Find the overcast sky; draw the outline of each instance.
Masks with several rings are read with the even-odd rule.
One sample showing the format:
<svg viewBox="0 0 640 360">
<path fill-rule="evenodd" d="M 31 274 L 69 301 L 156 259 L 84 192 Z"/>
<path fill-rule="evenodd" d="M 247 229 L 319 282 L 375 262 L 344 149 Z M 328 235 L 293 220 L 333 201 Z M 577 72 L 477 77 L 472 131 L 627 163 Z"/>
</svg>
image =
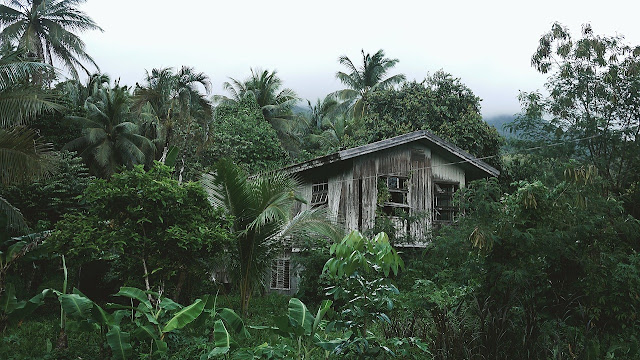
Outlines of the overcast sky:
<svg viewBox="0 0 640 360">
<path fill-rule="evenodd" d="M 159 67 L 191 66 L 209 75 L 213 84 L 213 93 L 223 93 L 221 85 L 229 77 L 245 79 L 251 68 L 276 69 L 285 86 L 293 89 L 304 99 L 314 100 L 343 87 L 335 78 L 335 72 L 342 69 L 336 59 L 347 54 L 354 62 L 361 63 L 361 49 L 371 53 L 383 48 L 388 57 L 401 60 L 391 74 L 402 73 L 410 80 L 421 80 L 428 74 L 441 69 L 458 77 L 482 99 L 482 115 L 514 114 L 519 111 L 517 97 L 519 90 L 528 91 L 542 89 L 546 77 L 531 68 L 530 59 L 540 37 L 557 21 L 570 28 L 577 37 L 582 24 L 590 22 L 597 34 L 609 35 L 624 34 L 629 44 L 640 44 L 639 5 L 634 0 L 584 1 L 541 0 L 531 1 L 352 1 L 348 0 L 302 1 L 247 1 L 89 0 L 81 8 L 104 29 L 103 34 L 96 31 L 82 34 L 88 53 L 92 55 L 103 71 L 129 85 L 142 80 L 146 70 Z"/>
</svg>

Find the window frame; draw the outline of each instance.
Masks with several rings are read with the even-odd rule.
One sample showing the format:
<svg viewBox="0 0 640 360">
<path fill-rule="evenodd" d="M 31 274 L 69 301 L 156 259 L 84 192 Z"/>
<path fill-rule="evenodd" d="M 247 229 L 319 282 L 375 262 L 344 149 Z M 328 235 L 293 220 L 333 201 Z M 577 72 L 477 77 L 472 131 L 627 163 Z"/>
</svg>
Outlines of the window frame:
<svg viewBox="0 0 640 360">
<path fill-rule="evenodd" d="M 313 183 L 312 186 L 310 206 L 313 209 L 324 206 L 328 206 L 328 179 L 323 179 Z"/>
<path fill-rule="evenodd" d="M 393 214 L 393 210 L 397 209 L 401 209 L 408 214 L 410 213 L 409 196 L 409 177 L 405 176 L 389 175 L 379 175 L 377 181 L 384 180 L 389 194 L 389 200 L 391 200 L 378 205 L 382 208 L 382 212 L 388 216 L 397 217 L 397 216 Z M 393 179 L 397 180 L 396 186 L 391 186 Z M 390 213 L 385 209 L 391 209 L 391 213 Z M 394 200 L 398 199 L 401 198 L 400 202 Z M 396 198 L 394 199 L 394 194 Z"/>
<path fill-rule="evenodd" d="M 438 227 L 443 224 L 450 224 L 456 221 L 460 210 L 459 207 L 454 205 L 453 202 L 455 193 L 460 189 L 460 183 L 455 181 L 441 180 L 437 180 L 433 179 L 432 204 L 432 218 L 434 226 Z M 449 219 L 437 218 L 446 213 L 446 214 L 450 214 Z M 441 192 L 437 190 L 440 186 L 444 187 L 451 188 Z M 439 204 L 439 199 L 444 199 L 445 205 Z"/>
<path fill-rule="evenodd" d="M 273 290 L 291 290 L 291 262 L 289 257 L 280 257 L 272 260 L 271 270 L 270 289 Z"/>
</svg>

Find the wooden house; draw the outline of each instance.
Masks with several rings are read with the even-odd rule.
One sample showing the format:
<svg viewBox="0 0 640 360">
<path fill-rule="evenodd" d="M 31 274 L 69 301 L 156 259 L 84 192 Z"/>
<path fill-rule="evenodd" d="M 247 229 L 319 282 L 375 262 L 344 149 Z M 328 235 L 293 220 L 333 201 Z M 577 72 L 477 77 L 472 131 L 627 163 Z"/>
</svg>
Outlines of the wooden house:
<svg viewBox="0 0 640 360">
<path fill-rule="evenodd" d="M 498 176 L 499 171 L 454 145 L 427 131 L 417 131 L 411 133 L 338 152 L 287 167 L 283 170 L 298 177 L 303 183 L 301 194 L 309 203 L 298 205 L 297 212 L 310 207 L 325 206 L 333 219 L 348 230 L 357 229 L 363 232 L 373 228 L 377 217 L 385 216 L 393 221 L 398 234 L 415 240 L 405 246 L 420 246 L 426 244 L 431 229 L 454 220 L 458 212 L 452 202 L 454 192 L 473 180 Z M 295 285 L 290 279 L 292 270 L 287 255 L 274 263 L 271 279 L 271 289 L 286 290 L 294 289 Z M 413 222 L 406 221 L 407 217 L 414 217 Z"/>
</svg>

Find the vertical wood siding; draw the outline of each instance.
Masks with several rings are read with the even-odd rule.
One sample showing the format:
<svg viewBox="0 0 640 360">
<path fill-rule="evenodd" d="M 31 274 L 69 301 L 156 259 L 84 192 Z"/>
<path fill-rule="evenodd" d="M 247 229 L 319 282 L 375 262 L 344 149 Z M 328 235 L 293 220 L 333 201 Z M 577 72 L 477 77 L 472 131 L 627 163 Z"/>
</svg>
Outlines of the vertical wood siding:
<svg viewBox="0 0 640 360">
<path fill-rule="evenodd" d="M 404 176 L 409 178 L 409 194 L 408 203 L 411 208 L 411 215 L 421 216 L 421 222 L 412 226 L 411 233 L 415 238 L 425 237 L 425 229 L 430 228 L 432 207 L 433 181 L 438 180 L 459 183 L 460 187 L 465 187 L 465 174 L 462 168 L 441 156 L 434 153 L 427 147 L 419 143 L 412 143 L 365 155 L 311 171 L 305 174 L 300 192 L 301 196 L 310 202 L 312 195 L 312 183 L 328 178 L 328 209 L 331 219 L 342 225 L 349 230 L 353 229 L 368 230 L 374 226 L 377 207 L 378 191 L 377 187 L 378 177 L 384 175 Z M 309 204 L 297 205 L 296 212 L 310 208 Z"/>
</svg>

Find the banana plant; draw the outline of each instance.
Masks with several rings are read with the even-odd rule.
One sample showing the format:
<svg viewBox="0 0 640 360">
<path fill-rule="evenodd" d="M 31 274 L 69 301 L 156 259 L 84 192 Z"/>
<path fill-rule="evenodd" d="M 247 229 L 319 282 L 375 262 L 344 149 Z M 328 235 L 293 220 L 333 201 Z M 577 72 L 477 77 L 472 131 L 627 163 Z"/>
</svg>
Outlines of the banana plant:
<svg viewBox="0 0 640 360">
<path fill-rule="evenodd" d="M 248 337 L 248 333 L 241 319 L 233 310 L 224 308 L 217 312 L 215 306 L 215 297 L 207 295 L 187 306 L 183 306 L 166 297 L 162 297 L 158 293 L 147 291 L 132 287 L 122 287 L 115 296 L 124 297 L 138 305 L 126 306 L 115 304 L 108 304 L 107 309 L 116 311 L 108 312 L 76 289 L 70 294 L 58 293 L 59 300 L 67 317 L 79 319 L 78 329 L 87 331 L 91 329 L 99 331 L 104 337 L 109 347 L 112 359 L 123 360 L 134 356 L 134 343 L 149 341 L 149 357 L 160 357 L 168 351 L 167 334 L 181 329 L 189 325 L 196 327 L 204 326 L 207 318 L 214 319 L 214 327 L 213 336 L 215 343 L 215 347 L 210 356 L 227 353 L 232 346 L 231 336 L 227 328 L 231 329 L 241 337 Z M 127 318 L 133 326 L 133 331 L 123 331 L 121 324 Z M 148 295 L 152 295 L 158 301 L 150 302 Z"/>
<path fill-rule="evenodd" d="M 209 359 L 223 355 L 229 356 L 230 351 L 238 347 L 237 340 L 244 340 L 250 336 L 241 318 L 233 310 L 226 308 L 222 308 L 219 312 L 216 307 L 216 297 L 209 296 L 203 312 L 206 316 L 201 316 L 197 321 L 196 327 L 208 319 L 214 319 L 214 329 L 211 337 L 215 347 L 210 351 L 199 358 L 202 360 Z M 230 335 L 233 333 L 235 336 Z"/>
<path fill-rule="evenodd" d="M 40 306 L 43 305 L 46 298 L 53 295 L 53 291 L 51 289 L 47 289 L 27 300 L 18 301 L 15 294 L 15 289 L 12 284 L 9 284 L 0 298 L 0 332 L 4 332 L 7 325 L 18 322 L 24 319 Z"/>
<path fill-rule="evenodd" d="M 105 339 L 113 359 L 127 359 L 133 354 L 129 333 L 121 331 L 121 321 L 129 314 L 129 310 L 119 310 L 109 313 L 82 293 L 78 289 L 74 288 L 70 294 L 61 293 L 57 293 L 61 308 L 67 318 L 76 319 L 75 330 L 84 331 L 98 331 L 103 339 Z M 104 343 L 101 343 L 101 352 L 105 354 Z"/>
<path fill-rule="evenodd" d="M 132 322 L 135 326 L 135 330 L 131 333 L 123 332 L 118 328 L 111 328 L 106 337 L 113 351 L 115 345 L 118 352 L 114 358 L 123 359 L 127 357 L 119 354 L 128 355 L 131 351 L 130 338 L 140 341 L 150 341 L 150 356 L 156 356 L 166 353 L 169 347 L 165 340 L 168 333 L 181 329 L 188 325 L 201 315 L 208 300 L 198 299 L 190 305 L 184 307 L 170 299 L 151 292 L 132 287 L 122 287 L 115 296 L 125 297 L 138 302 L 137 307 L 111 305 L 111 308 L 133 311 Z M 147 296 L 150 294 L 159 300 L 152 303 Z"/>
<path fill-rule="evenodd" d="M 311 313 L 303 302 L 296 298 L 291 298 L 288 304 L 288 309 L 287 314 L 279 317 L 274 320 L 276 326 L 254 326 L 251 328 L 260 329 L 269 329 L 279 336 L 293 339 L 298 347 L 295 350 L 295 359 L 309 359 L 315 350 L 320 348 L 325 350 L 325 358 L 329 352 L 339 344 L 323 338 L 320 333 L 325 324 L 324 317 L 331 307 L 332 301 L 328 300 L 324 300 L 321 304 L 315 316 Z"/>
</svg>

